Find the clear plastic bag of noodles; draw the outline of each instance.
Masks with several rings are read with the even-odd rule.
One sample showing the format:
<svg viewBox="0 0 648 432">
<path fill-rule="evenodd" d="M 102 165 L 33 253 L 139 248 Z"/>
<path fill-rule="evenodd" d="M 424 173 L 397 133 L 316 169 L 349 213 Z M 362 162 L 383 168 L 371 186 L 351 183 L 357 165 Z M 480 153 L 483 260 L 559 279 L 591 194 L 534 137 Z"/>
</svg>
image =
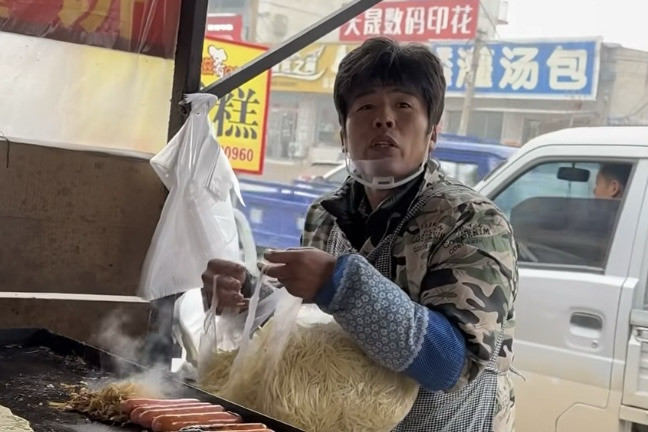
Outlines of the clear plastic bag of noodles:
<svg viewBox="0 0 648 432">
<path fill-rule="evenodd" d="M 218 299 L 215 294 L 217 289 L 217 278 L 214 276 L 211 305 L 205 316 L 199 344 L 199 357 L 197 370 L 198 376 L 198 385 L 204 390 L 221 396 L 222 388 L 227 381 L 234 362 L 241 348 L 249 343 L 250 337 L 243 337 L 246 327 L 249 335 L 272 315 L 281 296 L 288 293 L 276 291 L 262 299 L 258 294 L 252 296 L 247 307 L 253 313 L 246 313 L 245 308 L 224 308 L 218 313 Z M 254 289 L 254 293 L 259 293 L 263 278 L 259 278 Z"/>
<path fill-rule="evenodd" d="M 220 396 L 309 432 L 352 431 L 391 431 L 410 411 L 418 392 L 418 385 L 405 375 L 391 371 L 374 362 L 364 353 L 347 332 L 329 316 L 314 305 L 302 305 L 302 300 L 292 296 L 283 288 L 275 290 L 273 301 L 259 300 L 260 284 L 258 284 L 251 299 L 239 349 L 226 381 L 219 389 Z M 260 322 L 264 324 L 255 331 Z"/>
</svg>

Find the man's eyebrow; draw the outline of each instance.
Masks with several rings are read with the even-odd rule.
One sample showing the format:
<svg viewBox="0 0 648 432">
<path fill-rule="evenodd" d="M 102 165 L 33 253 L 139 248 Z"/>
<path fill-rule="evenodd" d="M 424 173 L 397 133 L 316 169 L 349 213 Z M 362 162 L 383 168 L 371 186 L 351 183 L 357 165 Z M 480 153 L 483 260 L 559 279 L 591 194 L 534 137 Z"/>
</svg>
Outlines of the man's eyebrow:
<svg viewBox="0 0 648 432">
<path fill-rule="evenodd" d="M 394 87 L 389 90 L 389 93 L 401 93 L 413 96 L 417 96 L 416 92 L 408 88 L 404 87 Z M 374 87 L 360 91 L 356 93 L 354 99 L 358 99 L 376 92 L 378 87 Z"/>
</svg>

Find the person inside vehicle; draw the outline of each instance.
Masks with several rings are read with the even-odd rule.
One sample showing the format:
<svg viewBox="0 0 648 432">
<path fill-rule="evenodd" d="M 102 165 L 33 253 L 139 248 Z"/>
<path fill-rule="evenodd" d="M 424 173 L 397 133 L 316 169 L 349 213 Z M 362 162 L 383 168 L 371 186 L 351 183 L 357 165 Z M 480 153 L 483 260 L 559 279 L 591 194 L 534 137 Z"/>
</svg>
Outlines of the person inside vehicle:
<svg viewBox="0 0 648 432">
<path fill-rule="evenodd" d="M 513 356 L 514 306 L 518 283 L 517 252 L 511 226 L 501 211 L 491 201 L 445 175 L 428 155 L 435 144 L 437 127 L 443 111 L 446 85 L 440 60 L 423 44 L 402 45 L 381 37 L 369 39 L 342 59 L 334 86 L 334 100 L 341 127 L 341 141 L 350 177 L 339 189 L 318 199 L 308 210 L 300 248 L 267 251 L 263 257 L 273 265 L 267 273 L 294 295 L 314 303 L 333 316 L 373 361 L 407 375 L 420 383 L 419 395 L 411 411 L 395 431 L 500 432 L 513 430 L 515 404 L 510 373 Z M 250 293 L 251 275 L 241 264 L 212 259 L 203 275 L 204 295 L 207 300 L 215 277 L 219 306 L 239 306 Z"/>
<path fill-rule="evenodd" d="M 597 174 L 594 192 L 594 197 L 604 199 L 622 199 L 631 171 L 631 164 L 615 163 L 602 163 Z"/>
</svg>

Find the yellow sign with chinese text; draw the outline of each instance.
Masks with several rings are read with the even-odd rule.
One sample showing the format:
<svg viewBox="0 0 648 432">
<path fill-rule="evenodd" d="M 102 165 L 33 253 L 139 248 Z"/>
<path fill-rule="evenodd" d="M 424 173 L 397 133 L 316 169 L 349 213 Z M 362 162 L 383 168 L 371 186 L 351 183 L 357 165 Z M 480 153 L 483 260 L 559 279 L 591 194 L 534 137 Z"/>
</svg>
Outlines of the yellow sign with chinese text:
<svg viewBox="0 0 648 432">
<path fill-rule="evenodd" d="M 350 51 L 359 45 L 355 44 L 325 43 L 317 43 L 309 46 L 284 60 L 272 68 L 272 87 L 274 91 L 325 93 L 332 93 L 335 79 L 340 61 Z"/>
<path fill-rule="evenodd" d="M 264 158 L 270 77 L 270 72 L 266 71 L 247 82 L 229 94 L 219 99 L 209 115 L 218 141 L 235 171 L 262 175 Z M 227 40 L 212 38 L 206 38 L 203 45 L 201 85 L 207 86 L 237 69 L 266 51 L 265 47 Z"/>
</svg>

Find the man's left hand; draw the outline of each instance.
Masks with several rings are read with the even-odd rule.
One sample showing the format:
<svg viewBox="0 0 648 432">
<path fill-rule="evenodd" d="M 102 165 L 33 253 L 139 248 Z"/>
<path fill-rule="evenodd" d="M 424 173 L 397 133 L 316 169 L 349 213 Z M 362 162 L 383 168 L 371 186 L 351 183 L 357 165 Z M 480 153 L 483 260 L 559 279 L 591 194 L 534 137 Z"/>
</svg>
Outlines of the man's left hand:
<svg viewBox="0 0 648 432">
<path fill-rule="evenodd" d="M 323 286 L 327 283 L 334 273 L 336 262 L 335 256 L 315 248 L 296 248 L 284 250 L 268 250 L 263 257 L 270 263 L 275 265 L 270 266 L 266 273 L 269 276 L 278 279 L 292 295 L 299 297 L 308 302 L 312 301 Z"/>
</svg>

